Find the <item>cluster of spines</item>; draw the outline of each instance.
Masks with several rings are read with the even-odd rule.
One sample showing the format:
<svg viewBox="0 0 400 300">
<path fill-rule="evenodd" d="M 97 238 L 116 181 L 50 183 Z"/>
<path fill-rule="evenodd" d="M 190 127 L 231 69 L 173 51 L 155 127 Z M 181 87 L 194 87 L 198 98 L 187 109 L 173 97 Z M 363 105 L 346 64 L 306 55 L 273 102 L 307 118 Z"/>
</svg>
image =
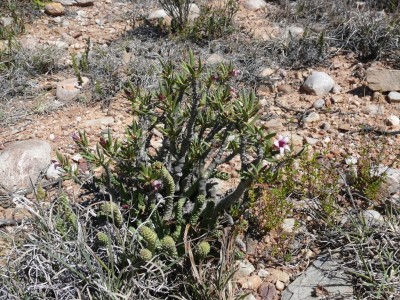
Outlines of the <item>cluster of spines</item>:
<svg viewBox="0 0 400 300">
<path fill-rule="evenodd" d="M 61 224 L 64 220 L 66 224 L 71 225 L 75 230 L 77 227 L 77 219 L 76 215 L 72 209 L 67 196 L 65 193 L 62 193 L 59 198 L 59 202 L 60 206 L 61 214 L 63 214 L 63 219 L 59 219 L 57 223 L 57 227 L 61 227 Z"/>
<path fill-rule="evenodd" d="M 109 201 L 111 202 L 106 202 L 102 204 L 100 210 L 101 210 L 101 214 L 112 220 L 117 227 L 121 227 L 123 223 L 123 217 L 121 212 L 117 204 L 113 202 Z"/>
<path fill-rule="evenodd" d="M 158 238 L 157 234 L 151 229 L 149 227 L 145 226 L 141 226 L 138 230 L 140 234 L 146 243 L 147 248 L 150 252 L 154 252 L 155 249 L 157 244 Z"/>
<path fill-rule="evenodd" d="M 203 241 L 199 243 L 196 248 L 196 253 L 198 257 L 198 258 L 202 260 L 206 258 L 210 251 L 210 245 L 207 241 Z"/>
<path fill-rule="evenodd" d="M 103 232 L 98 232 L 96 235 L 97 239 L 99 244 L 103 246 L 106 246 L 110 244 L 110 240 L 107 234 Z"/>
<path fill-rule="evenodd" d="M 161 241 L 161 249 L 163 252 L 165 254 L 169 256 L 174 258 L 178 256 L 176 245 L 174 239 L 170 236 L 165 236 Z"/>
<path fill-rule="evenodd" d="M 153 255 L 151 251 L 145 248 L 144 248 L 140 250 L 139 255 L 140 259 L 146 262 L 150 261 L 152 259 Z"/>
</svg>

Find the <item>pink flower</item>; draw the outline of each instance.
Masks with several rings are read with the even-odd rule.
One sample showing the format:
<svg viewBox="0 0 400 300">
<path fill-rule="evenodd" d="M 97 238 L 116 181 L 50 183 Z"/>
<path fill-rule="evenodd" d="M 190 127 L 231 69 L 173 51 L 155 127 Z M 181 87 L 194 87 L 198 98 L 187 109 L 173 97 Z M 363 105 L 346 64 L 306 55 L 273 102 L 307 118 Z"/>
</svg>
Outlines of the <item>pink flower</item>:
<svg viewBox="0 0 400 300">
<path fill-rule="evenodd" d="M 73 141 L 78 142 L 82 141 L 81 140 L 80 135 L 76 132 L 74 132 L 71 136 L 73 140 Z"/>
<path fill-rule="evenodd" d="M 152 182 L 151 180 L 151 185 L 154 191 L 157 191 L 161 189 L 162 187 L 162 181 L 160 180 L 153 180 Z"/>
<path fill-rule="evenodd" d="M 235 77 L 239 76 L 241 72 L 239 71 L 241 70 L 235 69 L 233 70 L 232 70 L 231 74 L 234 78 Z"/>
<path fill-rule="evenodd" d="M 281 155 L 283 155 L 285 151 L 285 150 L 290 151 L 290 148 L 288 143 L 289 141 L 289 137 L 285 136 L 279 135 L 277 140 L 274 141 L 274 148 L 277 150 L 279 150 Z"/>
<path fill-rule="evenodd" d="M 233 98 L 237 98 L 238 94 L 238 92 L 235 88 L 231 87 L 230 88 L 230 96 Z"/>
<path fill-rule="evenodd" d="M 120 206 L 122 207 L 121 208 L 125 210 L 129 209 L 129 205 L 128 204 L 124 204 Z"/>
</svg>

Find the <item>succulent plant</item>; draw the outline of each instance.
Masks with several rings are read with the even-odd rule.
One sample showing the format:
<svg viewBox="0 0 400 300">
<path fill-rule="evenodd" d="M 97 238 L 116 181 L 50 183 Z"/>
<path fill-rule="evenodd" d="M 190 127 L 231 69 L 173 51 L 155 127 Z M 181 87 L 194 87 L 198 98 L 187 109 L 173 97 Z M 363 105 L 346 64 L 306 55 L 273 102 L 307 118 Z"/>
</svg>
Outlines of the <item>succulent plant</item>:
<svg viewBox="0 0 400 300">
<path fill-rule="evenodd" d="M 170 236 L 165 236 L 161 241 L 161 249 L 163 253 L 169 256 L 174 258 L 178 256 L 178 254 L 176 246 L 174 239 Z"/>
<path fill-rule="evenodd" d="M 100 210 L 101 215 L 104 216 L 113 221 L 113 222 L 117 227 L 121 227 L 123 223 L 123 217 L 121 212 L 117 204 L 113 202 L 109 201 L 102 204 Z"/>
<path fill-rule="evenodd" d="M 98 232 L 96 235 L 96 237 L 100 245 L 105 246 L 107 246 L 110 242 L 110 240 L 107 234 L 103 232 Z"/>
<path fill-rule="evenodd" d="M 146 262 L 151 260 L 153 256 L 152 252 L 149 250 L 145 248 L 144 248 L 140 250 L 139 255 L 140 259 Z"/>
<path fill-rule="evenodd" d="M 201 260 L 205 259 L 209 253 L 210 251 L 210 245 L 207 241 L 203 241 L 198 244 L 197 245 L 196 249 L 196 253 Z"/>
<path fill-rule="evenodd" d="M 139 233 L 143 238 L 147 245 L 147 249 L 149 249 L 152 253 L 156 247 L 158 239 L 158 237 L 156 233 L 153 230 L 146 226 L 140 226 L 138 232 L 139 230 Z"/>
</svg>

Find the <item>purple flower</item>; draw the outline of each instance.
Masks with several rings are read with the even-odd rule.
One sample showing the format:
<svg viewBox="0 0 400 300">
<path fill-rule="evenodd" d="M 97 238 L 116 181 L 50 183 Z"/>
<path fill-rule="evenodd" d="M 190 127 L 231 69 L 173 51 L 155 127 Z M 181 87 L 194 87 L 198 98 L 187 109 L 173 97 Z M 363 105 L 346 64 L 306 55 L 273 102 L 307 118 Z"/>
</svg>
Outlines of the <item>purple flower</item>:
<svg viewBox="0 0 400 300">
<path fill-rule="evenodd" d="M 74 132 L 71 136 L 74 142 L 80 142 L 81 140 L 80 135 L 76 132 Z"/>
<path fill-rule="evenodd" d="M 211 77 L 212 81 L 218 81 L 219 79 L 219 78 L 218 74 L 213 74 Z"/>
<path fill-rule="evenodd" d="M 99 142 L 102 147 L 106 147 L 107 143 L 105 139 L 102 137 L 100 137 Z"/>
<path fill-rule="evenodd" d="M 288 143 L 289 141 L 289 137 L 285 136 L 279 135 L 277 140 L 274 141 L 274 148 L 277 150 L 279 150 L 280 154 L 283 155 L 285 151 L 285 150 L 290 151 L 290 148 Z"/>
<path fill-rule="evenodd" d="M 158 98 L 160 101 L 164 101 L 166 98 L 167 97 L 163 94 L 159 94 L 158 97 Z"/>
<path fill-rule="evenodd" d="M 236 77 L 240 75 L 241 71 L 237 69 L 234 69 L 233 71 L 232 69 L 231 76 Z"/>
<path fill-rule="evenodd" d="M 124 204 L 120 206 L 122 207 L 121 208 L 125 210 L 129 209 L 129 205 L 128 204 Z"/>
<path fill-rule="evenodd" d="M 153 180 L 152 182 L 151 180 L 151 185 L 154 191 L 157 191 L 161 189 L 162 187 L 162 181 L 160 180 Z"/>
</svg>

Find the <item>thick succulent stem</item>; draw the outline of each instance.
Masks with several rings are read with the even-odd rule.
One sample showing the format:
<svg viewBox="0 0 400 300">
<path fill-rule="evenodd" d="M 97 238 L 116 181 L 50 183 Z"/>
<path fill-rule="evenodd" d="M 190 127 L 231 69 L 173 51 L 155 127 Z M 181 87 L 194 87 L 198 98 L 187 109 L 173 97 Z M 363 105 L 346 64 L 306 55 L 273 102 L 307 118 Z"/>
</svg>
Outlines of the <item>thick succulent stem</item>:
<svg viewBox="0 0 400 300">
<path fill-rule="evenodd" d="M 170 236 L 165 236 L 161 241 L 161 248 L 164 253 L 165 254 L 171 257 L 175 257 L 174 258 L 178 256 L 176 245 L 174 239 Z"/>
<path fill-rule="evenodd" d="M 112 220 L 114 224 L 118 227 L 121 227 L 123 223 L 123 217 L 121 212 L 117 204 L 113 202 L 110 201 L 110 202 L 103 203 L 101 207 L 101 214 L 108 218 Z"/>
<path fill-rule="evenodd" d="M 199 195 L 196 200 L 194 207 L 191 213 L 190 220 L 190 224 L 194 227 L 197 223 L 199 219 L 203 206 L 204 202 L 205 204 L 206 197 L 203 195 Z"/>
</svg>

